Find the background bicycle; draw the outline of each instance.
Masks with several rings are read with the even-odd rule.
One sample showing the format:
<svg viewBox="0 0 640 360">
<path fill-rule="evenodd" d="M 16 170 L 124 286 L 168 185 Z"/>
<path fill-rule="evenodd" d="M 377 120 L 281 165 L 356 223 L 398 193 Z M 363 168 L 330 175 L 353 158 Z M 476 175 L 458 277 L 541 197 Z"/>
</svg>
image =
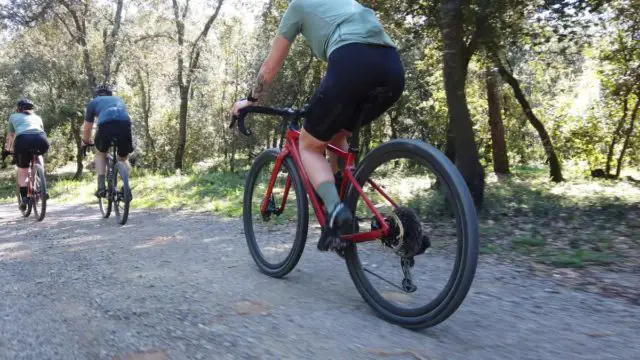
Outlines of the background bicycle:
<svg viewBox="0 0 640 360">
<path fill-rule="evenodd" d="M 48 196 L 46 184 L 46 179 L 43 166 L 40 164 L 38 159 L 40 155 L 36 152 L 32 152 L 32 157 L 29 168 L 28 190 L 27 197 L 28 201 L 25 207 L 20 207 L 21 214 L 25 217 L 29 217 L 32 211 L 37 221 L 41 221 L 45 218 Z M 22 205 L 22 197 L 18 185 L 16 185 L 16 195 L 18 200 L 18 204 Z M 10 155 L 15 157 L 14 152 L 3 151 L 3 160 Z"/>
</svg>

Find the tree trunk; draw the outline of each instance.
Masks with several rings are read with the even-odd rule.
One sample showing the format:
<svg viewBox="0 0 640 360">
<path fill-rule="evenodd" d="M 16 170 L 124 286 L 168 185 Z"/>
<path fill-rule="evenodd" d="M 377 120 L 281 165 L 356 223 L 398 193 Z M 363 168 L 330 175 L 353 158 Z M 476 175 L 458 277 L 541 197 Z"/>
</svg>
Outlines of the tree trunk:
<svg viewBox="0 0 640 360">
<path fill-rule="evenodd" d="M 372 123 L 368 125 L 362 130 L 364 131 L 361 151 L 363 155 L 366 154 L 370 151 L 372 136 L 372 129 L 373 123 Z"/>
<path fill-rule="evenodd" d="M 83 118 L 76 119 L 71 117 L 72 124 L 71 131 L 76 144 L 77 149 L 76 156 L 76 172 L 74 175 L 74 179 L 79 179 L 82 175 L 84 167 L 83 163 L 84 159 L 84 155 L 82 149 L 82 143 L 80 133 L 80 128 L 83 121 Z"/>
<path fill-rule="evenodd" d="M 188 108 L 189 96 L 189 88 L 186 86 L 180 86 L 180 101 L 179 124 L 179 128 L 178 141 L 174 163 L 174 169 L 183 169 L 183 162 L 186 145 L 187 125 Z"/>
<path fill-rule="evenodd" d="M 495 173 L 500 174 L 510 174 L 507 148 L 506 144 L 504 126 L 502 118 L 500 99 L 501 97 L 500 84 L 498 75 L 494 69 L 488 68 L 486 73 L 487 79 L 487 93 L 489 116 L 489 123 L 491 131 L 491 142 L 493 165 Z"/>
<path fill-rule="evenodd" d="M 149 121 L 152 107 L 151 104 L 152 99 L 150 91 L 151 91 L 151 84 L 149 80 L 149 73 L 145 68 L 144 75 L 140 69 L 136 69 L 136 72 L 140 86 L 141 94 L 142 120 L 144 129 L 145 145 L 146 152 L 150 155 L 150 164 L 152 168 L 156 169 L 156 154 L 155 145 L 152 137 L 150 131 Z"/>
<path fill-rule="evenodd" d="M 624 96 L 623 107 L 623 113 L 619 121 L 613 134 L 611 142 L 608 150 L 605 171 L 606 177 L 612 177 L 611 172 L 612 163 L 616 145 L 618 140 L 621 136 L 621 133 L 627 118 L 628 114 L 628 110 L 630 90 L 627 90 Z"/>
<path fill-rule="evenodd" d="M 624 158 L 626 151 L 628 148 L 630 140 L 634 130 L 634 127 L 640 105 L 640 92 L 636 96 L 637 98 L 636 103 L 632 112 L 630 119 L 630 124 L 625 133 L 625 138 L 617 164 L 615 177 L 619 178 L 621 171 Z"/>
<path fill-rule="evenodd" d="M 477 207 L 481 207 L 484 199 L 484 171 L 479 161 L 470 114 L 468 109 L 465 91 L 466 58 L 467 50 L 463 38 L 464 34 L 463 27 L 462 0 L 445 0 L 440 8 L 441 22 L 441 31 L 444 48 L 443 62 L 444 66 L 444 78 L 450 122 L 455 136 L 456 158 L 456 163 L 470 190 Z"/>
<path fill-rule="evenodd" d="M 279 130 L 278 132 L 279 126 L 276 124 L 273 131 L 272 139 L 271 144 L 271 148 L 275 148 L 277 146 L 279 138 Z"/>
<path fill-rule="evenodd" d="M 187 1 L 185 6 L 181 11 L 177 0 L 172 0 L 173 10 L 179 48 L 178 53 L 178 69 L 177 74 L 180 91 L 179 138 L 175 156 L 174 165 L 175 169 L 182 169 L 186 143 L 187 125 L 188 105 L 194 73 L 198 66 L 201 53 L 201 44 L 206 38 L 212 26 L 220 11 L 224 0 L 219 0 L 216 8 L 213 14 L 209 17 L 202 30 L 197 37 L 191 44 L 185 68 L 185 21 L 187 17 L 189 9 L 189 1 Z"/>
<path fill-rule="evenodd" d="M 455 163 L 456 161 L 455 136 L 451 125 L 451 121 L 450 120 L 447 126 L 447 135 L 445 147 L 445 154 L 451 161 Z"/>
<path fill-rule="evenodd" d="M 503 78 L 512 88 L 515 96 L 532 126 L 535 128 L 539 135 L 545 151 L 550 168 L 550 174 L 552 181 L 557 182 L 564 181 L 562 174 L 560 162 L 555 152 L 555 150 L 550 137 L 543 124 L 534 114 L 529 103 L 526 98 L 517 80 L 505 67 L 502 63 L 498 63 L 499 72 Z"/>
<path fill-rule="evenodd" d="M 112 61 L 115 55 L 118 37 L 121 23 L 123 7 L 123 0 L 117 0 L 116 5 L 116 10 L 113 27 L 111 33 L 107 36 L 105 36 L 104 47 L 105 51 L 103 61 L 103 74 L 105 83 L 109 83 L 111 75 L 111 71 Z"/>
</svg>

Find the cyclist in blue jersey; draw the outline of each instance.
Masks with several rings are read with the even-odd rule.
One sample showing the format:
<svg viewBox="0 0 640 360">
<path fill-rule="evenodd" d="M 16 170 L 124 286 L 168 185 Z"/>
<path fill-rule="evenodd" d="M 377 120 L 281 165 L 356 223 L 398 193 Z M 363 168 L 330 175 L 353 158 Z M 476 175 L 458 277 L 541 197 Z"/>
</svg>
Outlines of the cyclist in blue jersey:
<svg viewBox="0 0 640 360">
<path fill-rule="evenodd" d="M 99 85 L 94 92 L 94 99 L 90 101 L 87 106 L 82 139 L 84 145 L 91 145 L 91 137 L 94 120 L 98 117 L 97 130 L 95 137 L 95 146 L 98 151 L 95 158 L 96 171 L 98 175 L 98 190 L 95 192 L 97 197 L 106 197 L 106 187 L 105 178 L 107 162 L 107 153 L 112 142 L 115 138 L 116 141 L 118 160 L 124 163 L 129 170 L 128 155 L 133 152 L 131 121 L 127 108 L 123 100 L 119 96 L 114 96 L 112 87 L 106 85 Z"/>
<path fill-rule="evenodd" d="M 233 108 L 234 115 L 243 108 L 259 102 L 283 65 L 291 46 L 298 34 L 302 34 L 317 57 L 328 63 L 327 72 L 309 105 L 309 112 L 301 132 L 300 147 L 302 162 L 313 186 L 325 204 L 328 222 L 326 230 L 318 243 L 318 249 L 325 251 L 330 249 L 337 236 L 351 232 L 353 228 L 353 215 L 340 200 L 333 176 L 339 176 L 340 169 L 337 159 L 332 156 L 329 164 L 324 154 L 328 143 L 346 150 L 348 146 L 347 138 L 355 128 L 360 118 L 365 126 L 380 116 L 399 99 L 405 87 L 405 74 L 403 65 L 395 45 L 378 20 L 374 11 L 353 0 L 291 0 L 283 17 L 269 54 L 260 69 L 256 83 L 246 99 L 238 101 Z M 370 94 L 384 88 L 389 95 L 363 112 L 362 105 L 370 99 Z"/>
</svg>

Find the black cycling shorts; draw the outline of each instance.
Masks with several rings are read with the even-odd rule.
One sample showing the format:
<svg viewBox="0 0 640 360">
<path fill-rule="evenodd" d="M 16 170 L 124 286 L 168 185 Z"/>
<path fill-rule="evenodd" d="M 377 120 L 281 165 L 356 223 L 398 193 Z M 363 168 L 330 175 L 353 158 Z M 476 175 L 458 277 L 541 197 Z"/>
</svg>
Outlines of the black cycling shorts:
<svg viewBox="0 0 640 360">
<path fill-rule="evenodd" d="M 94 139 L 95 146 L 98 151 L 104 153 L 108 152 L 113 140 L 116 139 L 117 155 L 123 158 L 133 152 L 131 122 L 127 121 L 109 121 L 99 125 Z"/>
<path fill-rule="evenodd" d="M 16 155 L 16 160 L 18 168 L 29 168 L 30 162 L 34 155 L 44 155 L 48 150 L 50 145 L 45 133 L 40 133 L 38 134 L 22 134 L 17 136 L 14 142 L 14 152 Z"/>
<path fill-rule="evenodd" d="M 322 141 L 328 142 L 332 137 L 343 129 L 352 132 L 360 119 L 360 126 L 367 125 L 380 116 L 400 98 L 405 86 L 405 73 L 403 65 L 397 50 L 392 47 L 357 43 L 345 45 L 333 51 L 329 58 L 327 72 L 318 89 L 310 102 L 309 112 L 303 128 L 314 137 Z M 378 102 L 362 106 L 371 99 L 371 94 L 379 90 L 383 90 L 387 95 Z"/>
</svg>

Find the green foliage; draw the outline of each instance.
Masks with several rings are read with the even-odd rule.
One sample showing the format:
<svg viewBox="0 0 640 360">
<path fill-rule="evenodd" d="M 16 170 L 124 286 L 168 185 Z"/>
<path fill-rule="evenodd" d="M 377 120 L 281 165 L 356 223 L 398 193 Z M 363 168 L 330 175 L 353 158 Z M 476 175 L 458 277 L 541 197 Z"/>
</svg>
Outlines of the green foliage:
<svg viewBox="0 0 640 360">
<path fill-rule="evenodd" d="M 560 158 L 584 176 L 594 169 L 604 167 L 613 137 L 623 141 L 629 119 L 616 136 L 616 128 L 622 116 L 625 93 L 630 112 L 638 97 L 632 90 L 638 85 L 638 3 L 628 0 L 609 1 L 599 5 L 589 1 L 555 1 L 522 2 L 500 1 L 474 1 L 464 8 L 463 25 L 470 52 L 466 92 L 482 165 L 491 164 L 491 130 L 487 119 L 486 70 L 494 65 L 496 58 L 501 59 L 518 80 L 535 113 L 548 130 Z M 248 3 L 229 0 L 228 7 L 214 23 L 211 34 L 203 44 L 190 95 L 185 168 L 195 167 L 204 162 L 222 170 L 244 169 L 262 149 L 281 145 L 282 131 L 278 118 L 254 117 L 248 120 L 255 134 L 249 139 L 228 128 L 229 110 L 235 100 L 246 95 L 289 1 L 281 0 Z M 16 16 L 12 31 L 0 39 L 4 52 L 0 64 L 0 117 L 7 119 L 17 98 L 27 95 L 36 101 L 53 146 L 47 161 L 52 169 L 75 161 L 77 136 L 89 96 L 83 49 L 60 21 L 67 14 L 62 10 L 63 17 L 43 16 L 23 27 L 25 17 Z M 170 169 L 173 165 L 178 133 L 179 95 L 176 79 L 176 58 L 178 50 L 171 6 L 154 7 L 152 1 L 125 2 L 126 21 L 122 25 L 111 76 L 133 116 L 137 166 L 152 169 Z M 394 138 L 419 138 L 443 150 L 447 141 L 448 111 L 443 82 L 442 53 L 438 2 L 369 0 L 361 2 L 375 9 L 388 32 L 397 43 L 406 68 L 407 88 L 399 102 L 372 125 L 371 134 L 361 139 L 362 151 Z M 314 58 L 302 38 L 297 40 L 266 101 L 270 105 L 301 107 L 308 102 L 322 78 L 327 65 Z M 501 104 L 510 164 L 542 166 L 547 160 L 537 132 L 531 127 L 509 88 L 502 84 Z M 103 34 L 112 27 L 113 2 L 91 2 L 88 10 L 94 20 L 87 24 L 87 52 L 100 82 L 105 48 Z M 623 164 L 626 170 L 640 165 L 638 130 L 631 132 Z M 187 32 L 199 30 L 202 15 L 192 11 L 185 20 Z M 612 167 L 616 166 L 623 142 L 618 140 L 613 148 Z M 1 5 L 9 13 L 16 14 L 32 10 Z M 61 10 L 54 0 L 52 9 Z"/>
</svg>

